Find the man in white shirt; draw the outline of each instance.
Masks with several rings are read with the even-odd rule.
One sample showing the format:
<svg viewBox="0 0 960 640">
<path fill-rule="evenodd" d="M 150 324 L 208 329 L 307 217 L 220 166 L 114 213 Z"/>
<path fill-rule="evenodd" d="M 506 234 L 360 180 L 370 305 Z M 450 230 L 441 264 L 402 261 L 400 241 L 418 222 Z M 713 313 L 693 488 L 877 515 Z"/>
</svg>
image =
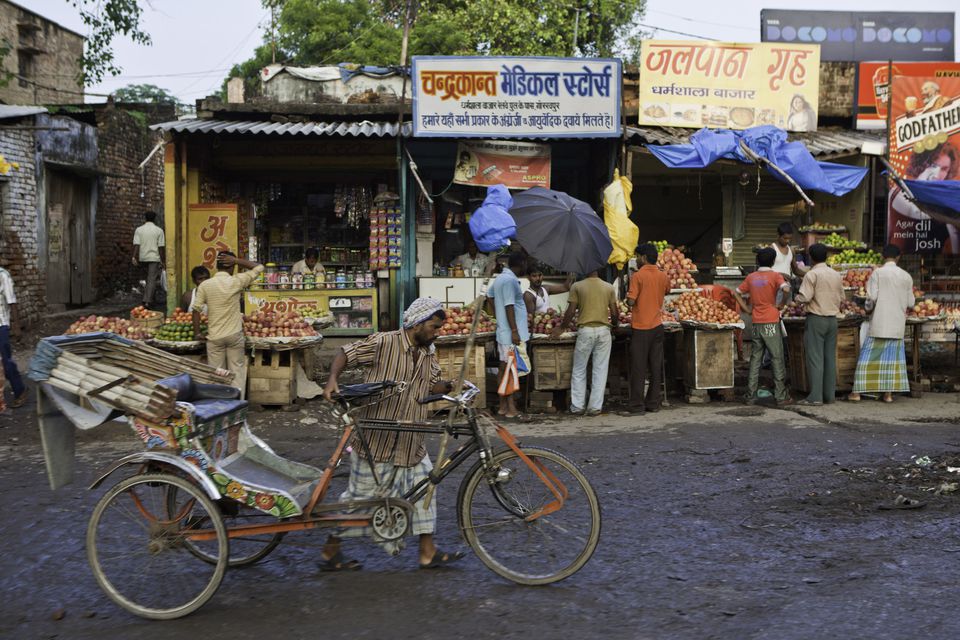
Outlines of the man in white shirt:
<svg viewBox="0 0 960 640">
<path fill-rule="evenodd" d="M 136 266 L 143 264 L 147 267 L 146 281 L 144 291 L 143 306 L 147 308 L 153 303 L 155 288 L 162 266 L 165 261 L 165 239 L 163 230 L 155 224 L 156 213 L 148 210 L 145 214 L 145 223 L 135 230 L 133 241 L 134 248 L 131 262 Z"/>
<path fill-rule="evenodd" d="M 479 251 L 475 242 L 471 237 L 466 246 L 467 252 L 457 257 L 453 264 L 463 266 L 464 275 L 469 276 L 475 275 L 480 276 L 487 275 L 492 263 L 489 255 Z"/>
<path fill-rule="evenodd" d="M 319 254 L 318 250 L 314 248 L 306 249 L 304 259 L 294 263 L 291 270 L 291 274 L 308 274 L 317 275 L 325 273 L 324 266 L 318 262 Z"/>
<path fill-rule="evenodd" d="M 15 296 L 12 277 L 6 269 L 0 267 L 0 355 L 5 376 L 10 382 L 15 397 L 10 406 L 14 408 L 22 406 L 26 402 L 27 392 L 16 364 L 13 359 L 9 336 L 18 336 L 20 332 L 20 324 L 17 309 L 17 300 Z M 2 406 L 3 388 L 0 384 L 0 406 Z"/>
</svg>

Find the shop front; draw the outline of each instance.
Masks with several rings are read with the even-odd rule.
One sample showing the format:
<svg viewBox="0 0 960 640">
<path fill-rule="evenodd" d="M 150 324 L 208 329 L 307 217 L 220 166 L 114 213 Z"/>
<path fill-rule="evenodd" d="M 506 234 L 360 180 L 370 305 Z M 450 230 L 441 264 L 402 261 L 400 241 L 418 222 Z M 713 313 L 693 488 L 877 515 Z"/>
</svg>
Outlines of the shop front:
<svg viewBox="0 0 960 640">
<path fill-rule="evenodd" d="M 175 307 L 183 291 L 191 289 L 190 272 L 201 265 L 213 272 L 218 251 L 230 251 L 265 265 L 265 272 L 244 295 L 245 312 L 295 312 L 306 318 L 324 319 L 324 335 L 360 336 L 381 328 L 381 310 L 390 308 L 402 254 L 402 207 L 397 187 L 395 123 L 278 123 L 204 119 L 168 122 L 157 126 L 169 136 L 166 151 L 166 227 L 168 247 L 168 306 Z"/>
</svg>

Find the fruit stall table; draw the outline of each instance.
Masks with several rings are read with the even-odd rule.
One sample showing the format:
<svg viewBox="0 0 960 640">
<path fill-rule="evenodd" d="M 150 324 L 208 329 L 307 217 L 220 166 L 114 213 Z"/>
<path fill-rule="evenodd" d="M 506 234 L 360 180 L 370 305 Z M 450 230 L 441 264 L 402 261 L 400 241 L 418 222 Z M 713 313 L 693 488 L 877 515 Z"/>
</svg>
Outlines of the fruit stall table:
<svg viewBox="0 0 960 640">
<path fill-rule="evenodd" d="M 852 389 L 860 347 L 860 327 L 864 319 L 862 315 L 857 314 L 838 318 L 838 330 L 836 348 L 836 391 L 850 392 Z M 783 321 L 787 328 L 787 340 L 789 353 L 788 370 L 790 386 L 795 390 L 806 393 L 810 390 L 807 378 L 804 345 L 805 317 L 784 317 Z"/>
<path fill-rule="evenodd" d="M 715 389 L 724 390 L 734 388 L 734 365 L 736 357 L 735 329 L 742 329 L 744 325 L 735 323 L 721 324 L 683 321 L 683 341 L 678 341 L 682 346 L 683 381 L 688 393 L 688 401 L 697 395 L 693 392 Z"/>
<path fill-rule="evenodd" d="M 376 289 L 361 288 L 329 289 L 269 289 L 255 286 L 245 292 L 245 309 L 248 314 L 255 311 L 278 313 L 294 312 L 306 318 L 332 317 L 332 324 L 324 330 L 326 334 L 334 336 L 360 336 L 374 333 L 378 327 L 378 299 Z"/>
<path fill-rule="evenodd" d="M 274 338 L 252 337 L 248 335 L 245 340 L 248 353 L 247 390 L 246 399 L 253 405 L 279 406 L 285 409 L 292 409 L 304 399 L 319 396 L 319 388 L 308 379 L 303 369 L 303 354 L 305 350 L 318 345 L 323 339 L 321 335 L 293 338 Z"/>
<path fill-rule="evenodd" d="M 922 371 L 921 344 L 924 340 L 923 328 L 927 325 L 941 321 L 947 317 L 944 312 L 937 315 L 908 315 L 906 320 L 907 330 L 910 334 L 911 352 L 911 361 L 908 369 L 911 383 L 911 396 L 920 397 L 922 392 Z"/>
</svg>

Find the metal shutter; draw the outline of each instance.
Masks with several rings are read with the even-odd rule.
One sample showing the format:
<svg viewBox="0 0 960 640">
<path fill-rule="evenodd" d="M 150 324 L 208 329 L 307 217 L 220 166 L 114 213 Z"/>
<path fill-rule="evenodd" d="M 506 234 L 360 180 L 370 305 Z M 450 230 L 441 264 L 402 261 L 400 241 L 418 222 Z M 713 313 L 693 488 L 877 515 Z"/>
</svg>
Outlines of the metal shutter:
<svg viewBox="0 0 960 640">
<path fill-rule="evenodd" d="M 792 221 L 799 195 L 791 186 L 780 182 L 770 176 L 765 175 L 761 183 L 759 193 L 757 193 L 755 181 L 745 187 L 745 237 L 735 242 L 732 257 L 734 265 L 751 266 L 755 264 L 755 255 L 752 250 L 756 245 L 773 243 L 777 237 L 777 226 L 782 223 Z"/>
</svg>

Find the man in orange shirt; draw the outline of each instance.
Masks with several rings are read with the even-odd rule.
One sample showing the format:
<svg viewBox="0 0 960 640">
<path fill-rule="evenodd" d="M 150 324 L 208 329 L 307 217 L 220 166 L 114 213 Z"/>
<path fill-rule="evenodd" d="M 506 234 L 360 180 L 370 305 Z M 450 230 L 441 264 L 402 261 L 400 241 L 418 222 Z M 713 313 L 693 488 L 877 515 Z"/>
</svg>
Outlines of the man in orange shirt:
<svg viewBox="0 0 960 640">
<path fill-rule="evenodd" d="M 780 311 L 786 299 L 785 294 L 778 305 L 778 294 L 781 290 L 788 294 L 790 287 L 782 274 L 772 269 L 776 258 L 776 249 L 768 247 L 760 250 L 757 256 L 758 270 L 750 274 L 737 288 L 734 294 L 739 305 L 745 313 L 750 313 L 752 320 L 752 344 L 747 395 L 745 401 L 749 404 L 755 404 L 759 382 L 759 375 L 765 349 L 770 352 L 775 385 L 775 396 L 778 407 L 792 403 L 786 388 L 786 377 L 783 341 L 781 330 Z M 749 297 L 750 305 L 744 301 L 744 296 Z"/>
<path fill-rule="evenodd" d="M 630 350 L 630 381 L 631 387 L 629 408 L 622 415 L 643 415 L 646 411 L 659 412 L 661 402 L 664 332 L 661 319 L 661 312 L 665 296 L 670 290 L 669 277 L 656 266 L 658 252 L 652 244 L 642 244 L 637 250 L 641 266 L 631 277 L 626 301 L 632 312 L 632 330 Z M 644 397 L 644 384 L 649 377 L 649 387 Z"/>
</svg>

